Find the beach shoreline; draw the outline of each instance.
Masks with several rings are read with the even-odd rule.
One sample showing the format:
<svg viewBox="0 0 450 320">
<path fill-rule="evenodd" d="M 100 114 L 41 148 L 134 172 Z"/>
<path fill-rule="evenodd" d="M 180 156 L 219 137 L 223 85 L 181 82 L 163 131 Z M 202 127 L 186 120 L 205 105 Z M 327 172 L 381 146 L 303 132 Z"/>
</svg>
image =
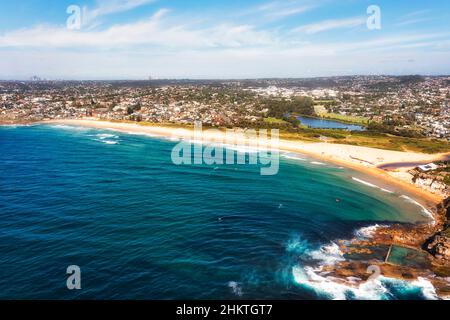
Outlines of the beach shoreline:
<svg viewBox="0 0 450 320">
<path fill-rule="evenodd" d="M 327 143 L 317 143 L 298 141 L 293 141 L 280 139 L 279 146 L 279 151 L 309 156 L 318 160 L 349 168 L 367 175 L 383 183 L 405 191 L 411 195 L 423 205 L 433 210 L 444 198 L 427 190 L 421 188 L 384 170 L 377 168 L 381 165 L 389 163 L 398 163 L 415 161 L 420 162 L 430 162 L 442 159 L 447 154 L 425 154 L 410 152 L 403 152 L 348 145 L 343 145 Z M 115 131 L 125 133 L 148 135 L 163 138 L 194 139 L 194 129 L 154 125 L 141 125 L 137 123 L 113 122 L 94 119 L 62 119 L 37 122 L 41 124 L 54 124 L 80 126 Z M 213 143 L 219 141 L 225 141 L 225 133 L 217 130 L 203 130 L 201 139 L 206 143 Z M 239 142 L 247 146 L 249 141 L 245 139 Z M 402 168 L 404 174 L 409 168 Z"/>
<path fill-rule="evenodd" d="M 363 183 L 374 183 L 374 187 L 384 190 L 385 187 L 398 194 L 411 196 L 414 201 L 428 209 L 432 214 L 434 219 L 432 223 L 425 222 L 414 224 L 404 224 L 396 223 L 376 228 L 370 238 L 364 239 L 355 238 L 350 241 L 341 239 L 337 242 L 342 253 L 351 254 L 357 253 L 362 250 L 370 251 L 380 245 L 409 247 L 422 251 L 426 251 L 423 246 L 427 239 L 441 232 L 445 223 L 443 211 L 439 209 L 444 199 L 439 196 L 393 176 L 378 167 L 385 163 L 406 163 L 437 160 L 447 155 L 443 154 L 432 155 L 408 152 L 401 152 L 346 145 L 285 140 L 281 139 L 279 145 L 280 152 L 302 156 L 351 169 L 365 175 Z M 402 267 L 379 261 L 352 261 L 345 259 L 344 261 L 328 266 L 326 270 L 340 283 L 357 288 L 365 281 L 367 267 L 371 265 L 377 265 L 388 278 L 410 281 L 409 275 L 414 278 L 421 278 L 429 280 L 440 294 L 447 295 L 445 280 L 435 276 L 434 270 L 428 269 L 420 270 L 409 267 Z M 72 126 L 114 131 L 129 134 L 135 134 L 164 139 L 198 139 L 193 129 L 155 125 L 141 125 L 134 123 L 102 121 L 91 119 L 83 120 L 53 120 L 34 123 L 39 124 Z M 205 143 L 218 143 L 224 136 L 224 132 L 204 130 L 200 139 Z M 363 280 L 359 283 L 347 283 L 347 276 L 357 276 Z M 428 259 L 434 264 L 437 260 L 428 254 Z M 243 145 L 248 147 L 248 142 L 244 138 Z M 353 179 L 358 181 L 359 176 L 355 175 Z M 354 249 L 358 246 L 365 249 Z"/>
</svg>

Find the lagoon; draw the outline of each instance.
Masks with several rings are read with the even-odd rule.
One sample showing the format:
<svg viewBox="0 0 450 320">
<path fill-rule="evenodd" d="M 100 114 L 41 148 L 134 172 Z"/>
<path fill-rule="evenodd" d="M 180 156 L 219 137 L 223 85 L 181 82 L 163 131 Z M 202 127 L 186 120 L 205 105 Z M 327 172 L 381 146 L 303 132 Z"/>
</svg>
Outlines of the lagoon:
<svg viewBox="0 0 450 320">
<path fill-rule="evenodd" d="M 302 124 L 311 128 L 326 129 L 341 129 L 351 131 L 365 131 L 366 129 L 365 127 L 358 125 L 349 124 L 332 120 L 323 119 L 319 118 L 315 118 L 300 116 L 296 117 Z"/>
</svg>

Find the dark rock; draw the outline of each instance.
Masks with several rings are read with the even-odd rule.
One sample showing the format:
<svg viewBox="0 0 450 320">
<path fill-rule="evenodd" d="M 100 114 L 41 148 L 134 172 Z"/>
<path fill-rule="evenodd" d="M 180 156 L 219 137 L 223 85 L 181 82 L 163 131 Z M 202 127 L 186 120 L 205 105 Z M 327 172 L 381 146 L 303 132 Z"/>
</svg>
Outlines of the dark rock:
<svg viewBox="0 0 450 320">
<path fill-rule="evenodd" d="M 449 223 L 448 219 L 450 214 L 450 198 L 447 198 L 442 204 L 439 209 L 443 212 L 447 220 L 444 223 L 444 229 L 434 235 L 425 242 L 424 247 L 427 251 L 431 254 L 441 263 L 447 264 L 450 263 L 450 232 Z"/>
</svg>

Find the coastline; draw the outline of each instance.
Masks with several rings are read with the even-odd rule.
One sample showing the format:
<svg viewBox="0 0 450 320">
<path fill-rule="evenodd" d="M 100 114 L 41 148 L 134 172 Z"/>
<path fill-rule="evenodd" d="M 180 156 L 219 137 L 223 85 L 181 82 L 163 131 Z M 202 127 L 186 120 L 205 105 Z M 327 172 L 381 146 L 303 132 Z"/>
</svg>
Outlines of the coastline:
<svg viewBox="0 0 450 320">
<path fill-rule="evenodd" d="M 395 186 L 394 192 L 406 192 L 432 212 L 434 219 L 434 223 L 406 224 L 394 224 L 375 228 L 372 235 L 368 238 L 355 238 L 351 240 L 336 240 L 343 257 L 347 256 L 344 261 L 339 261 L 332 265 L 324 266 L 321 271 L 330 274 L 323 279 L 350 287 L 358 288 L 367 281 L 367 268 L 374 265 L 380 267 L 383 276 L 389 278 L 410 281 L 416 279 L 425 279 L 430 282 L 441 296 L 449 296 L 445 279 L 440 276 L 441 268 L 447 270 L 448 264 L 441 265 L 431 254 L 427 258 L 431 263 L 432 268 L 420 269 L 408 266 L 400 266 L 391 264 L 386 261 L 369 260 L 365 261 L 352 260 L 351 256 L 376 251 L 378 246 L 399 246 L 425 252 L 424 245 L 429 238 L 442 232 L 446 220 L 438 204 L 443 203 L 443 198 L 439 196 L 418 188 L 413 184 L 398 179 L 378 167 L 384 163 L 410 163 L 416 161 L 432 161 L 444 154 L 431 155 L 407 152 L 400 152 L 346 145 L 280 140 L 279 151 L 284 152 L 305 155 L 311 158 L 349 168 L 375 179 L 367 181 L 375 183 L 379 187 L 385 187 L 384 183 L 391 188 Z M 224 139 L 224 132 L 204 130 L 201 137 L 194 137 L 193 129 L 154 125 L 141 125 L 133 123 L 114 122 L 84 119 L 86 120 L 56 120 L 40 122 L 33 124 L 49 124 L 69 126 L 77 126 L 114 131 L 131 134 L 147 135 L 152 137 L 165 138 L 203 139 L 206 143 L 214 143 Z M 357 278 L 361 281 L 348 282 L 348 277 Z M 247 145 L 249 141 L 245 137 L 240 143 Z"/>
<path fill-rule="evenodd" d="M 378 168 L 379 166 L 390 163 L 405 163 L 414 161 L 421 162 L 430 162 L 438 160 L 446 156 L 446 154 L 424 154 L 412 152 L 403 152 L 348 145 L 333 144 L 324 142 L 316 143 L 297 141 L 291 141 L 280 139 L 279 146 L 279 151 L 306 155 L 316 159 L 346 167 L 365 174 L 383 183 L 405 191 L 411 195 L 423 205 L 434 211 L 437 205 L 445 199 L 441 196 L 430 192 L 400 178 L 398 176 Z M 163 138 L 189 138 L 194 139 L 193 129 L 162 126 L 140 125 L 136 123 L 112 122 L 93 119 L 74 120 L 53 120 L 38 122 L 42 124 L 55 124 L 81 126 L 93 128 L 111 130 L 124 133 L 145 134 Z M 205 129 L 202 133 L 203 141 L 208 142 L 225 141 L 225 133 L 217 130 L 211 131 Z M 246 138 L 239 143 L 249 144 L 250 140 Z M 402 174 L 410 168 L 402 168 Z"/>
</svg>

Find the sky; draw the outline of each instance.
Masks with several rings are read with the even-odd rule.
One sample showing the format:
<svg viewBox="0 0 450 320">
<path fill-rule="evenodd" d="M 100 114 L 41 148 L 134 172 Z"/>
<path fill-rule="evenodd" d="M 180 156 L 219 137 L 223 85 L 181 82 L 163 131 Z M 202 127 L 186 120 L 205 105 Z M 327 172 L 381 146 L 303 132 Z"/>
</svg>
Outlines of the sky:
<svg viewBox="0 0 450 320">
<path fill-rule="evenodd" d="M 26 80 L 35 75 L 45 79 L 92 80 L 167 78 L 215 79 L 320 77 L 363 74 L 367 75 L 380 74 L 398 75 L 413 74 L 435 75 L 450 74 L 450 0 L 251 0 L 19 0 L 0 0 L 0 80 Z"/>
</svg>

